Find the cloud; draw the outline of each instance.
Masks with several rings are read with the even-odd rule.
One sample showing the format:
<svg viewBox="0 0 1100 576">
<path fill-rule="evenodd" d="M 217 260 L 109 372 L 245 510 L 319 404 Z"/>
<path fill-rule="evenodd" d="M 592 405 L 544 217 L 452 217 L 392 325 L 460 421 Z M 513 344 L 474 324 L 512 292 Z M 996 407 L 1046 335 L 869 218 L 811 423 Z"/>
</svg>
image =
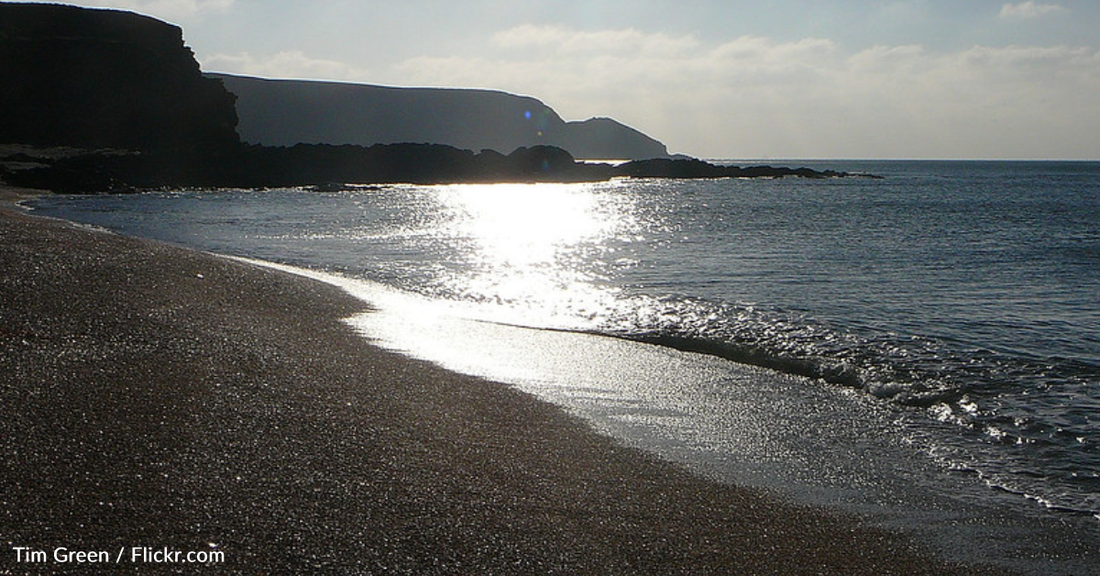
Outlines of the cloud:
<svg viewBox="0 0 1100 576">
<path fill-rule="evenodd" d="M 1030 0 L 1028 1 L 1016 4 L 1007 3 L 1003 5 L 1000 14 L 1000 18 L 1008 18 L 1027 19 L 1039 17 L 1057 13 L 1066 10 L 1063 6 L 1056 4 L 1041 4 Z"/>
<path fill-rule="evenodd" d="M 852 52 L 831 39 L 815 38 L 786 41 L 747 35 L 708 45 L 689 37 L 673 37 L 627 29 L 598 32 L 523 26 L 493 36 L 495 49 L 478 56 L 416 57 L 379 72 L 389 83 L 496 88 L 539 97 L 569 120 L 609 114 L 666 142 L 674 150 L 703 156 L 962 157 L 1088 157 L 1100 149 L 1100 108 L 1093 95 L 1100 92 L 1100 51 L 1081 47 L 978 47 L 942 53 L 921 45 L 882 45 Z M 672 49 L 644 49 L 664 45 Z"/>
<path fill-rule="evenodd" d="M 298 78 L 307 79 L 323 79 L 345 81 L 367 81 L 369 74 L 365 70 L 337 61 L 313 58 L 298 50 L 290 50 L 266 56 L 255 56 L 247 52 L 232 54 L 216 54 L 203 58 L 201 63 L 203 70 L 282 79 Z"/>
<path fill-rule="evenodd" d="M 692 35 L 676 37 L 660 33 L 647 34 L 631 28 L 618 30 L 580 31 L 555 26 L 522 25 L 493 35 L 492 42 L 501 48 L 512 49 L 534 48 L 562 53 L 624 53 L 671 54 L 680 53 L 697 47 L 699 43 Z"/>
</svg>

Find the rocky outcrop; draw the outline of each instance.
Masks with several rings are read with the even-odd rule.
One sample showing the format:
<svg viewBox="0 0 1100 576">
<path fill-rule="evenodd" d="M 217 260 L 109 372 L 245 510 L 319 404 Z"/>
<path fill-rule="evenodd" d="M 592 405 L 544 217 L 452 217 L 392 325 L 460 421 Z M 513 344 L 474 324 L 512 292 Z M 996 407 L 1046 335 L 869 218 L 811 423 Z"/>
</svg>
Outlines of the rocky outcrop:
<svg viewBox="0 0 1100 576">
<path fill-rule="evenodd" d="M 670 157 L 665 145 L 641 132 L 609 118 L 594 118 L 578 122 L 568 122 L 557 145 L 570 151 L 576 158 L 612 160 L 641 160 Z"/>
<path fill-rule="evenodd" d="M 517 148 L 547 145 L 562 148 L 579 158 L 620 159 L 643 159 L 668 157 L 667 148 L 660 142 L 612 119 L 600 118 L 579 122 L 565 122 L 554 110 L 535 98 L 488 90 L 424 88 L 399 88 L 360 84 L 290 80 L 275 80 L 219 74 L 207 75 L 220 80 L 238 97 L 239 133 L 244 142 L 272 146 L 290 146 L 301 143 L 372 145 L 398 143 L 434 143 L 475 151 L 486 149 L 509 153 Z"/>
<path fill-rule="evenodd" d="M 629 162 L 615 167 L 612 172 L 614 177 L 695 179 L 736 178 L 779 178 L 790 177 L 813 178 L 829 178 L 854 176 L 872 178 L 881 178 L 877 175 L 852 173 L 829 170 L 821 171 L 803 167 L 796 168 L 761 165 L 744 167 L 729 165 L 717 165 L 691 158 L 679 158 L 675 159 L 656 159 Z"/>
<path fill-rule="evenodd" d="M 0 2 L 0 142 L 141 150 L 214 148 L 238 145 L 234 97 L 216 80 L 203 77 L 191 50 L 184 45 L 181 28 L 154 19 L 123 11 L 85 9 L 61 5 Z"/>
<path fill-rule="evenodd" d="M 548 146 L 522 147 L 507 155 L 486 149 L 479 153 L 438 144 L 382 144 L 371 146 L 301 144 L 289 147 L 242 146 L 228 153 L 203 155 L 200 169 L 188 168 L 175 153 L 92 153 L 55 159 L 41 158 L 19 153 L 13 160 L 32 167 L 4 172 L 5 157 L 0 157 L 0 176 L 11 183 L 25 187 L 73 193 L 125 192 L 168 187 L 269 187 L 316 186 L 339 189 L 340 184 L 548 182 L 604 181 L 613 178 L 773 178 L 790 176 L 812 178 L 853 176 L 842 172 L 767 166 L 744 167 L 715 165 L 692 159 L 657 159 L 633 161 L 618 165 L 578 162 L 565 150 Z"/>
</svg>

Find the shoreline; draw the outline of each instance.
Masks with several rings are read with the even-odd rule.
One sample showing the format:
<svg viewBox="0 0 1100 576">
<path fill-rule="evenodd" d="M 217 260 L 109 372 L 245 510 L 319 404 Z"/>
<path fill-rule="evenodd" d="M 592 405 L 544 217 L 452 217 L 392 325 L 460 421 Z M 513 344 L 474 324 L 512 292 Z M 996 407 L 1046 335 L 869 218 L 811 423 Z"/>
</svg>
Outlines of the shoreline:
<svg viewBox="0 0 1100 576">
<path fill-rule="evenodd" d="M 345 573 L 644 574 L 995 574 L 1001 571 L 954 565 L 936 558 L 903 535 L 862 526 L 852 517 L 782 502 L 761 492 L 717 483 L 600 435 L 562 409 L 505 385 L 461 375 L 372 346 L 342 320 L 365 309 L 363 303 L 332 285 L 148 240 L 86 230 L 61 221 L 32 216 L 11 206 L 17 192 L 0 187 L 0 259 L 6 272 L 0 284 L 0 428 L 7 457 L 0 476 L 5 512 L 0 528 L 14 548 L 94 550 L 139 546 L 225 551 L 225 564 L 195 569 L 212 573 L 293 572 Z M 19 563 L 9 549 L 2 568 L 53 573 L 65 565 Z M 136 566 L 124 563 L 94 570 L 132 572 Z M 164 565 L 152 569 L 171 572 L 180 566 Z"/>
</svg>

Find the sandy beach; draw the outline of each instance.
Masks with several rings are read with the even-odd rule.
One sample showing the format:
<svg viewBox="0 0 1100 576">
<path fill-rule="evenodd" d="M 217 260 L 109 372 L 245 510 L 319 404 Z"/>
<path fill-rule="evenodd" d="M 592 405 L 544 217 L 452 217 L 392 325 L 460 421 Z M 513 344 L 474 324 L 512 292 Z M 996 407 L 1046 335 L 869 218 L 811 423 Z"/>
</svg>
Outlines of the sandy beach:
<svg viewBox="0 0 1100 576">
<path fill-rule="evenodd" d="M 19 192 L 8 189 L 0 200 L 0 432 L 4 455 L 0 469 L 0 533 L 5 547 L 0 574 L 111 573 L 266 574 L 993 574 L 999 572 L 941 562 L 902 535 L 861 526 L 856 519 L 785 503 L 765 494 L 714 482 L 596 434 L 564 411 L 504 385 L 460 375 L 374 347 L 340 320 L 363 310 L 363 304 L 330 285 L 181 248 L 30 216 L 12 204 Z M 88 553 L 79 560 L 57 561 L 57 550 Z M 180 561 L 199 552 L 209 561 L 198 566 Z M 180 552 L 154 558 L 136 550 Z"/>
</svg>

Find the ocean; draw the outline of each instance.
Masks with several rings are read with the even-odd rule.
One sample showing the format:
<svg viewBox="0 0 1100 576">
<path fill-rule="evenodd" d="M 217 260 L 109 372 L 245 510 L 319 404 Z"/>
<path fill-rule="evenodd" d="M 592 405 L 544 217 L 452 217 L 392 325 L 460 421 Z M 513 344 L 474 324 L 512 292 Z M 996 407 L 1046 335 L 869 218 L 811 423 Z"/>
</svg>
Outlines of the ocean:
<svg viewBox="0 0 1100 576">
<path fill-rule="evenodd" d="M 500 380 L 566 408 L 606 434 L 721 480 L 772 490 L 786 498 L 862 516 L 872 524 L 905 530 L 947 557 L 997 564 L 1032 574 L 1100 574 L 1100 162 L 865 161 L 769 161 L 773 164 L 870 173 L 885 177 L 824 179 L 618 180 L 603 183 L 355 186 L 335 193 L 296 189 L 169 191 L 127 196 L 46 196 L 29 203 L 36 212 L 222 254 L 283 265 L 342 285 L 378 310 L 348 321 L 378 344 L 458 370 Z"/>
</svg>

